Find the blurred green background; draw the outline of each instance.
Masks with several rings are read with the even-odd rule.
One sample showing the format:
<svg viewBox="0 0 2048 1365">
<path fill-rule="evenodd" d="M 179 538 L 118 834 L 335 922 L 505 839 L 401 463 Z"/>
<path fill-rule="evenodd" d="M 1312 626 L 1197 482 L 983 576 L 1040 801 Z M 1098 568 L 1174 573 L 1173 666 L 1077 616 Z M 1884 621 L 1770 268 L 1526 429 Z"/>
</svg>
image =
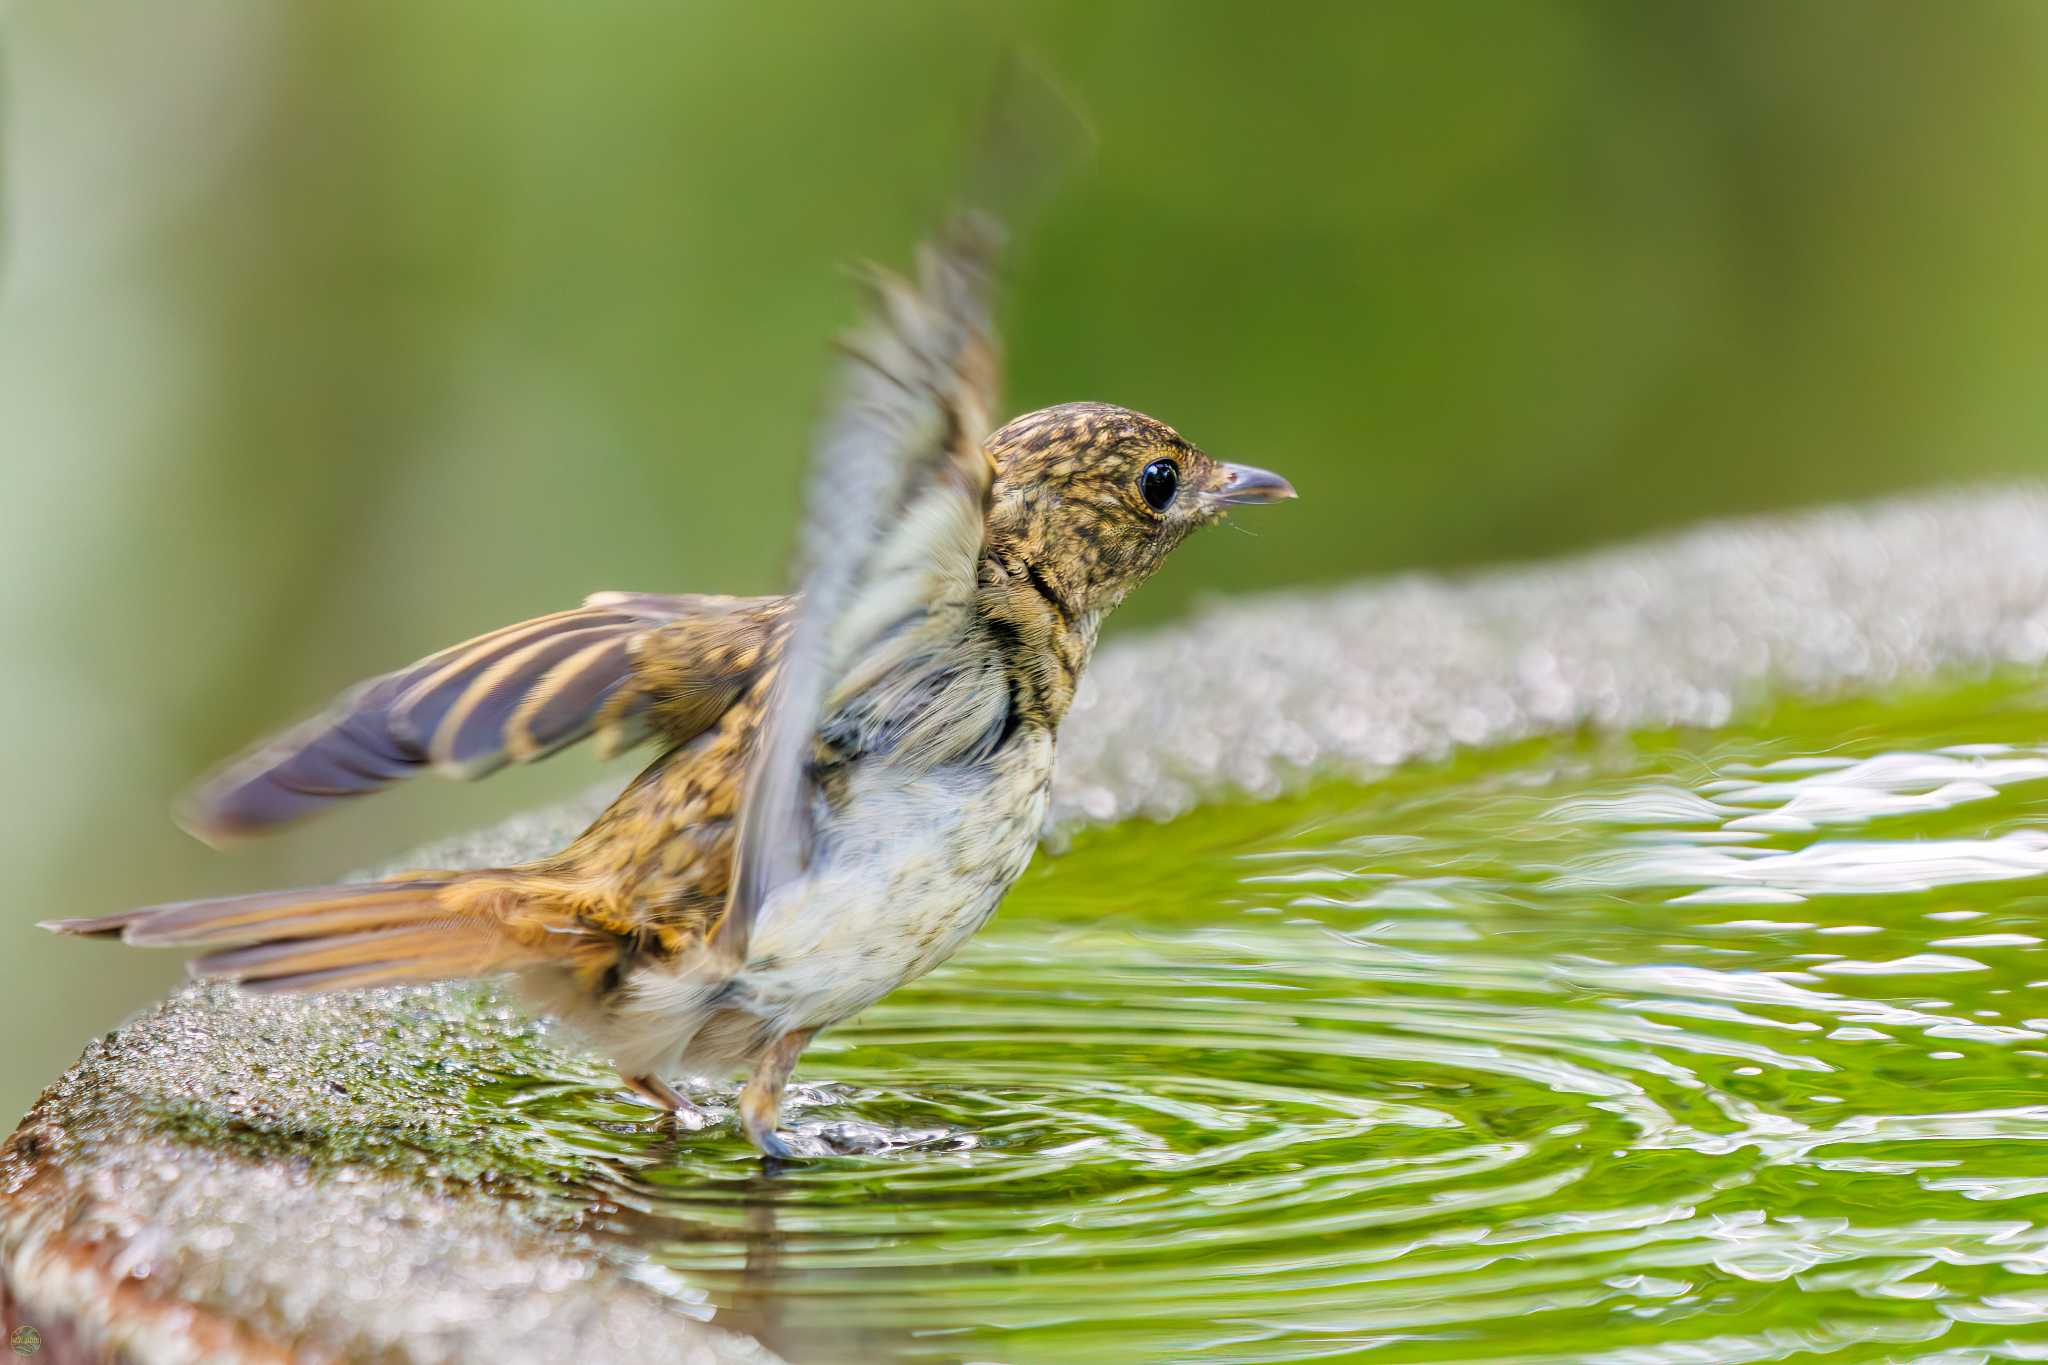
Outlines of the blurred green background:
<svg viewBox="0 0 2048 1365">
<path fill-rule="evenodd" d="M 42 936 L 35 918 L 333 875 L 600 775 L 581 755 L 469 789 L 426 783 L 230 856 L 186 840 L 165 807 L 192 773 L 359 676 L 601 587 L 760 591 L 778 583 L 828 337 L 852 316 L 843 260 L 898 260 L 942 208 L 1000 54 L 1019 44 L 1069 84 L 1101 142 L 1021 257 L 1008 309 L 1012 408 L 1099 397 L 1158 413 L 1213 450 L 1284 470 L 1304 493 L 1287 514 L 1193 543 L 1113 628 L 1160 620 L 1206 594 L 1551 553 L 1697 518 L 2038 470 L 2048 412 L 2048 6 L 2031 3 L 1439 4 L 619 4 L 49 0 L 0 6 L 6 77 L 0 278 L 0 602 L 4 602 L 8 1000 L 0 1010 L 0 1111 L 17 1112 L 83 1045 L 171 982 L 175 960 Z"/>
</svg>

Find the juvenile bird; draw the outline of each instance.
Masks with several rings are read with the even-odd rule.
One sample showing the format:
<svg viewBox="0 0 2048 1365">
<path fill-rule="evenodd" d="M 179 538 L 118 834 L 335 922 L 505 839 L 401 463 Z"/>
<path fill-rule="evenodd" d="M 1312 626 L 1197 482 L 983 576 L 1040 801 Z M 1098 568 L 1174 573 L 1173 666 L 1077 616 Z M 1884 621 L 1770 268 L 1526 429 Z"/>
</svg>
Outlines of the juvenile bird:
<svg viewBox="0 0 2048 1365">
<path fill-rule="evenodd" d="M 868 323 L 845 343 L 842 389 L 816 444 L 801 593 L 757 598 L 599 593 L 580 607 L 498 630 L 356 687 L 321 716 L 257 748 L 200 786 L 186 809 L 187 825 L 210 839 L 261 831 L 424 769 L 471 778 L 593 736 L 606 751 L 652 741 L 661 753 L 568 848 L 525 865 L 164 905 L 46 927 L 146 945 L 202 945 L 193 971 L 266 991 L 330 990 L 511 972 L 532 1000 L 608 1054 L 631 1090 L 698 1127 L 702 1120 L 665 1078 L 750 1072 L 738 1105 L 745 1133 L 764 1154 L 790 1154 L 776 1128 L 783 1089 L 806 1042 L 947 959 L 982 925 L 1030 860 L 1047 810 L 1056 735 L 1104 618 L 1190 532 L 1238 505 L 1294 496 L 1278 475 L 1213 459 L 1160 421 L 1105 403 L 1072 403 L 1031 413 L 989 432 L 997 369 L 989 311 L 997 230 L 967 216 L 924 259 L 916 284 L 877 273 Z"/>
</svg>

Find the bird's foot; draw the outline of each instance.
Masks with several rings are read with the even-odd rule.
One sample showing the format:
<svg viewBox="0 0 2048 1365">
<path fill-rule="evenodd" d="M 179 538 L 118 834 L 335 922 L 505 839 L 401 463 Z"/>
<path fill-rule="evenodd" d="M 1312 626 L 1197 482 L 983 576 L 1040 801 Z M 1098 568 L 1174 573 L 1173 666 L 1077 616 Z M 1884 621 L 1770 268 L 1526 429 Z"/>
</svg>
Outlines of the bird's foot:
<svg viewBox="0 0 2048 1365">
<path fill-rule="evenodd" d="M 740 1096 L 739 1109 L 743 1131 L 754 1146 L 768 1158 L 779 1160 L 793 1158 L 797 1153 L 776 1129 L 785 1088 L 798 1057 L 814 1031 L 806 1029 L 785 1034 L 768 1047 L 756 1061 L 751 1075 Z"/>
<path fill-rule="evenodd" d="M 780 1088 L 751 1083 L 743 1089 L 738 1106 L 741 1128 L 752 1145 L 766 1157 L 778 1159 L 791 1159 L 797 1152 L 777 1129 L 780 1107 Z"/>
<path fill-rule="evenodd" d="M 633 1076 L 621 1075 L 624 1085 L 637 1096 L 664 1112 L 663 1120 L 689 1131 L 700 1131 L 708 1125 L 709 1119 L 704 1113 L 660 1077 L 651 1075 Z"/>
</svg>

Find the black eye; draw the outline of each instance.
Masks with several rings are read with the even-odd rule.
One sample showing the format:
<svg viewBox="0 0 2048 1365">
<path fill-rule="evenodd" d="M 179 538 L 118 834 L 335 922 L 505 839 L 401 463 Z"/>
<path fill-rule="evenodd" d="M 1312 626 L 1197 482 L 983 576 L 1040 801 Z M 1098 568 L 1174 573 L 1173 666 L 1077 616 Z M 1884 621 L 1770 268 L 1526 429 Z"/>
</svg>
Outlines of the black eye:
<svg viewBox="0 0 2048 1365">
<path fill-rule="evenodd" d="M 1147 504 L 1155 511 L 1163 512 L 1172 500 L 1177 490 L 1179 475 L 1177 467 L 1171 460 L 1162 459 L 1151 462 L 1143 470 L 1140 477 L 1140 491 Z"/>
</svg>

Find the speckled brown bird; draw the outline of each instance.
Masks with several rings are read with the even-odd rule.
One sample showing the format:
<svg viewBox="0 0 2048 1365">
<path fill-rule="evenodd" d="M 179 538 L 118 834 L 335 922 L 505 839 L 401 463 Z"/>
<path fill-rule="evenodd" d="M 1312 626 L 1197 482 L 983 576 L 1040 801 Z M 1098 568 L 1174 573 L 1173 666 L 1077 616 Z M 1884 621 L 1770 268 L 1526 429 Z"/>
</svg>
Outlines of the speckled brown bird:
<svg viewBox="0 0 2048 1365">
<path fill-rule="evenodd" d="M 612 1057 L 632 1090 L 696 1125 L 696 1115 L 664 1078 L 751 1072 L 739 1105 L 745 1133 L 766 1154 L 790 1153 L 775 1127 L 784 1086 L 806 1041 L 944 961 L 980 927 L 1030 860 L 1046 812 L 1056 736 L 1104 617 L 1188 534 L 1238 504 L 1293 496 L 1278 475 L 1213 459 L 1159 421 L 1107 403 L 1073 403 L 1027 414 L 989 433 L 997 368 L 988 312 L 997 230 L 970 215 L 925 255 L 916 284 L 876 273 L 870 321 L 844 344 L 843 387 L 817 441 L 800 594 L 754 598 L 599 593 L 579 608 L 504 628 L 358 686 L 322 716 L 254 750 L 202 785 L 187 807 L 187 826 L 215 840 L 263 830 L 424 769 L 470 778 L 592 736 L 607 752 L 650 741 L 661 753 L 581 836 L 557 854 L 514 868 L 416 873 L 378 882 L 165 905 L 49 927 L 140 944 L 205 946 L 193 970 L 267 991 L 328 990 L 511 972 L 534 1001 Z"/>
</svg>

